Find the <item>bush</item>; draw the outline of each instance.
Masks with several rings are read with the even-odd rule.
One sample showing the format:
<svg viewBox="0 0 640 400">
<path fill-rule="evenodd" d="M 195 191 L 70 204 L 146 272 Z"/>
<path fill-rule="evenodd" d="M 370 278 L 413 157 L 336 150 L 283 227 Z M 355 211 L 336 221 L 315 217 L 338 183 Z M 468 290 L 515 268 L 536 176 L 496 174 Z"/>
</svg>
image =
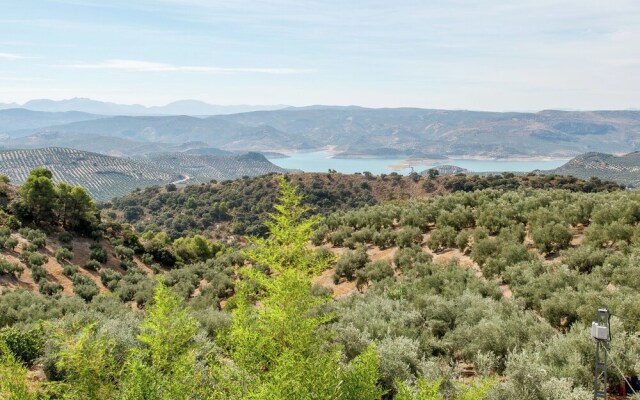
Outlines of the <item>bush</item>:
<svg viewBox="0 0 640 400">
<path fill-rule="evenodd" d="M 69 264 L 67 264 L 63 266 L 63 274 L 68 277 L 71 278 L 72 278 L 77 274 L 79 270 L 77 266 Z"/>
<path fill-rule="evenodd" d="M 90 278 L 80 274 L 78 274 L 73 278 L 74 290 L 75 294 L 84 300 L 88 302 L 92 300 L 99 293 L 99 289 L 95 282 Z"/>
<path fill-rule="evenodd" d="M 15 326 L 0 329 L 0 343 L 4 343 L 16 359 L 30 367 L 37 359 L 43 355 L 45 339 L 45 334 L 41 327 L 28 329 Z"/>
<path fill-rule="evenodd" d="M 568 248 L 572 237 L 572 233 L 568 227 L 561 223 L 549 223 L 542 227 L 534 228 L 531 234 L 535 247 L 543 253 L 554 253 L 560 250 Z"/>
<path fill-rule="evenodd" d="M 55 253 L 55 257 L 58 262 L 61 263 L 64 261 L 68 261 L 72 259 L 73 258 L 73 254 L 69 249 L 62 247 L 58 249 L 57 249 Z"/>
<path fill-rule="evenodd" d="M 28 265 L 32 267 L 39 267 L 43 265 L 48 261 L 48 257 L 40 253 L 30 253 L 28 256 L 27 261 Z"/>
<path fill-rule="evenodd" d="M 373 243 L 381 249 L 385 249 L 391 247 L 393 247 L 396 243 L 396 233 L 389 228 L 384 228 L 375 233 L 373 239 Z"/>
<path fill-rule="evenodd" d="M 21 229 L 22 225 L 21 221 L 16 218 L 16 217 L 12 215 L 13 216 L 9 216 L 5 222 L 6 224 L 10 229 L 15 231 Z"/>
<path fill-rule="evenodd" d="M 401 269 L 408 268 L 418 263 L 422 263 L 431 262 L 433 258 L 431 254 L 424 252 L 421 247 L 417 246 L 411 246 L 413 247 L 402 248 L 397 251 L 394 257 L 394 263 L 396 267 Z"/>
<path fill-rule="evenodd" d="M 37 283 L 39 283 L 46 278 L 47 274 L 46 270 L 41 266 L 39 265 L 33 265 L 31 269 L 33 280 Z"/>
<path fill-rule="evenodd" d="M 590 273 L 595 267 L 603 265 L 609 254 L 607 251 L 600 249 L 595 249 L 588 245 L 584 245 L 574 249 L 569 249 L 563 252 L 562 253 L 562 261 L 572 269 L 584 273 Z"/>
<path fill-rule="evenodd" d="M 134 250 L 124 246 L 118 245 L 120 246 L 115 246 L 114 251 L 115 254 L 118 259 L 123 260 L 129 260 L 133 259 L 135 253 Z"/>
<path fill-rule="evenodd" d="M 363 271 L 367 281 L 378 282 L 386 278 L 390 278 L 394 276 L 394 271 L 389 261 L 385 260 L 378 260 L 367 263 Z"/>
<path fill-rule="evenodd" d="M 85 269 L 92 271 L 100 271 L 101 267 L 102 267 L 101 263 L 95 260 L 89 260 L 84 266 Z"/>
<path fill-rule="evenodd" d="M 107 254 L 105 250 L 99 245 L 91 245 L 90 259 L 98 262 L 99 263 L 103 263 L 107 262 Z"/>
<path fill-rule="evenodd" d="M 109 269 L 103 269 L 100 273 L 101 283 L 111 291 L 115 291 L 119 283 L 122 278 L 122 275 L 116 271 Z"/>
<path fill-rule="evenodd" d="M 432 232 L 427 242 L 428 247 L 433 251 L 436 252 L 444 250 L 444 249 L 454 247 L 456 244 L 456 240 L 457 234 L 454 228 L 450 226 L 442 226 Z"/>
<path fill-rule="evenodd" d="M 365 267 L 365 266 L 369 260 L 364 248 L 356 251 L 345 253 L 338 261 L 335 266 L 335 272 L 333 278 L 334 283 L 338 283 L 343 276 L 349 281 L 354 280 L 356 271 Z"/>
<path fill-rule="evenodd" d="M 4 248 L 13 251 L 17 247 L 18 243 L 19 243 L 17 239 L 10 237 L 9 237 L 4 241 L 3 246 Z"/>
<path fill-rule="evenodd" d="M 422 243 L 422 232 L 419 228 L 415 227 L 408 226 L 401 230 L 397 235 L 396 242 L 399 247 L 409 247 L 413 245 Z"/>
<path fill-rule="evenodd" d="M 50 282 L 43 279 L 44 280 L 40 280 L 39 285 L 39 291 L 41 294 L 50 296 L 54 296 L 58 294 L 63 291 L 63 289 L 62 285 L 57 282 Z"/>
<path fill-rule="evenodd" d="M 62 231 L 58 236 L 59 241 L 64 244 L 70 244 L 73 239 L 73 235 L 70 233 L 66 231 Z"/>
<path fill-rule="evenodd" d="M 462 230 L 464 231 L 460 231 L 456 237 L 455 242 L 457 248 L 462 252 L 464 252 L 467 248 L 469 244 L 469 240 L 471 236 L 471 233 L 467 230 Z"/>
<path fill-rule="evenodd" d="M 0 257 L 0 274 L 13 274 L 17 278 L 19 278 L 24 270 L 24 267 L 18 263 L 13 263 L 5 259 Z"/>
</svg>

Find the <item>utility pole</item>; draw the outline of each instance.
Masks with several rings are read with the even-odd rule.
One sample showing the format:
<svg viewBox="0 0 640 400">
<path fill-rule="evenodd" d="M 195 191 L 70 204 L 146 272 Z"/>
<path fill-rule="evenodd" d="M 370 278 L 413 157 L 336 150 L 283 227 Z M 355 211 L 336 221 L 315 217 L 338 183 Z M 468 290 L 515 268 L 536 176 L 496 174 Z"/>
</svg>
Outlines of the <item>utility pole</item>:
<svg viewBox="0 0 640 400">
<path fill-rule="evenodd" d="M 598 309 L 595 319 L 592 323 L 591 332 L 592 337 L 596 340 L 594 377 L 594 400 L 607 399 L 607 358 L 610 339 L 610 314 L 608 309 L 603 307 Z"/>
</svg>

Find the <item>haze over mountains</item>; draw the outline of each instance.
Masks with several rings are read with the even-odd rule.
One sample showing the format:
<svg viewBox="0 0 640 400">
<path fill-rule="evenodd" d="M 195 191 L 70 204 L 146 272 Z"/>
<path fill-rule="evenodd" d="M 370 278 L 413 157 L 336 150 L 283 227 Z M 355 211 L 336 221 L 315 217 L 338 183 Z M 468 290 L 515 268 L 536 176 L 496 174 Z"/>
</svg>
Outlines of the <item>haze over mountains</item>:
<svg viewBox="0 0 640 400">
<path fill-rule="evenodd" d="M 131 157 L 161 166 L 162 170 L 177 176 L 189 176 L 188 183 L 283 171 L 266 160 L 251 160 L 259 164 L 227 162 L 224 156 L 234 157 L 248 151 L 267 153 L 322 150 L 331 149 L 336 157 L 431 159 L 445 164 L 447 158 L 567 158 L 587 154 L 552 172 L 586 178 L 596 176 L 632 186 L 640 183 L 634 176 L 640 164 L 636 157 L 622 159 L 624 166 L 614 157 L 603 153 L 621 154 L 640 149 L 640 111 L 562 111 L 548 110 L 535 113 L 493 112 L 407 108 L 372 109 L 354 106 L 316 106 L 253 111 L 222 115 L 204 115 L 210 112 L 225 112 L 204 103 L 188 101 L 173 103 L 165 107 L 126 106 L 83 99 L 72 99 L 67 101 L 40 100 L 28 102 L 25 106 L 48 111 L 36 111 L 19 108 L 0 109 L 0 148 L 15 149 L 67 148 L 120 157 Z M 158 179 L 145 179 L 127 183 L 128 188 L 172 181 L 163 176 Z M 181 115 L 133 115 L 142 113 L 175 114 Z M 37 166 L 32 160 L 24 159 L 23 164 Z M 114 193 L 97 195 L 103 200 Z M 92 185 L 76 182 L 91 189 Z M 20 153 L 23 158 L 32 153 Z M 131 115 L 109 115 L 114 113 Z"/>
<path fill-rule="evenodd" d="M 175 144 L 196 141 L 227 150 L 256 151 L 288 150 L 293 151 L 320 149 L 331 146 L 342 156 L 379 157 L 484 157 L 499 158 L 522 157 L 570 157 L 593 151 L 615 153 L 626 153 L 640 147 L 640 111 L 543 111 L 535 113 L 455 111 L 411 108 L 377 109 L 354 107 L 328 107 L 316 106 L 203 117 L 185 116 L 98 116 L 94 114 L 35 114 L 21 110 L 0 110 L 0 133 L 10 137 L 38 137 L 42 145 L 60 145 L 54 141 L 60 137 L 42 135 L 95 135 L 148 143 L 155 142 Z M 24 139 L 28 142 L 36 139 Z"/>
<path fill-rule="evenodd" d="M 288 107 L 284 105 L 214 105 L 196 100 L 181 100 L 170 103 L 164 106 L 155 106 L 149 107 L 138 104 L 128 105 L 94 100 L 86 98 L 73 98 L 64 100 L 38 99 L 29 101 L 21 105 L 16 103 L 0 104 L 0 109 L 22 108 L 34 111 L 56 112 L 77 111 L 105 115 L 210 115 L 227 114 L 263 110 L 273 110 Z"/>
</svg>

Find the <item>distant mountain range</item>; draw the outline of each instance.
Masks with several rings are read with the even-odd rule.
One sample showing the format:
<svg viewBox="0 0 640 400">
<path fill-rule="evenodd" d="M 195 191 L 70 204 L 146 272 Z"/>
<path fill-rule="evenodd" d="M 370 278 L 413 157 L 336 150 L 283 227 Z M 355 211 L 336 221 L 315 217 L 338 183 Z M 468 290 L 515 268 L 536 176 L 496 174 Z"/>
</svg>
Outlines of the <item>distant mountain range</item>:
<svg viewBox="0 0 640 400">
<path fill-rule="evenodd" d="M 156 106 L 148 107 L 138 104 L 128 105 L 99 101 L 86 98 L 74 98 L 65 100 L 58 100 L 42 99 L 29 101 L 21 105 L 16 103 L 4 104 L 0 103 L 0 109 L 22 108 L 33 111 L 56 112 L 78 111 L 95 114 L 108 115 L 215 115 L 238 113 L 262 110 L 274 110 L 289 107 L 285 105 L 214 105 L 196 100 L 182 100 L 173 102 L 163 106 Z"/>
<path fill-rule="evenodd" d="M 44 148 L 40 149 L 0 151 L 0 175 L 7 175 L 14 183 L 23 183 L 33 168 L 44 167 L 51 170 L 55 181 L 62 181 L 75 185 L 83 186 L 95 200 L 108 201 L 115 197 L 127 194 L 138 188 L 171 183 L 182 184 L 241 178 L 243 176 L 256 176 L 274 172 L 281 173 L 287 171 L 268 161 L 263 155 L 252 153 L 241 155 L 195 155 L 184 153 L 167 153 L 155 155 L 153 158 L 136 160 L 127 158 L 113 157 L 97 153 L 65 148 Z"/>
<path fill-rule="evenodd" d="M 614 153 L 640 149 L 640 111 L 600 111 L 584 112 L 562 111 L 544 111 L 536 113 L 508 113 L 436 110 L 406 108 L 392 109 L 371 109 L 356 107 L 315 107 L 252 112 L 201 118 L 190 116 L 117 116 L 100 118 L 93 114 L 73 114 L 69 116 L 54 114 L 35 115 L 14 110 L 0 111 L 0 116 L 4 113 L 11 114 L 11 118 L 0 118 L 0 132 L 10 137 L 59 134 L 64 135 L 94 135 L 124 139 L 135 142 L 181 144 L 194 141 L 225 150 L 260 151 L 309 150 L 333 147 L 340 156 L 379 157 L 397 156 L 418 157 L 489 157 L 498 158 L 521 157 L 569 157 L 592 151 Z M 24 125 L 40 125 L 63 117 L 83 119 L 55 125 L 25 128 Z"/>
</svg>

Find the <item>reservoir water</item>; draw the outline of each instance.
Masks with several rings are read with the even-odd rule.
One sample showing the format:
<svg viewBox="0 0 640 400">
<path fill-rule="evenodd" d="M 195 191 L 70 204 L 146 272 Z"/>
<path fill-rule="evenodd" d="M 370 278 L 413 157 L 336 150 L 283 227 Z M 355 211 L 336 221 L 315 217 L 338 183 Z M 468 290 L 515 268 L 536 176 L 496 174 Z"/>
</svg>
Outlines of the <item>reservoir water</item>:
<svg viewBox="0 0 640 400">
<path fill-rule="evenodd" d="M 425 164 L 417 162 L 406 168 L 398 168 L 398 164 L 402 163 L 404 159 L 392 158 L 382 158 L 369 159 L 355 158 L 351 159 L 339 158 L 331 158 L 331 153 L 323 151 L 287 154 L 289 158 L 281 158 L 269 159 L 273 163 L 284 168 L 301 170 L 305 172 L 327 172 L 330 168 L 342 173 L 351 173 L 368 171 L 374 174 L 390 173 L 395 172 L 406 175 L 412 171 L 419 172 L 440 165 L 454 165 L 475 172 L 500 172 L 504 171 L 521 172 L 529 172 L 537 169 L 544 170 L 552 169 L 561 166 L 569 160 L 529 160 L 525 161 L 509 160 L 481 160 L 459 159 L 448 159 L 441 162 Z"/>
</svg>

